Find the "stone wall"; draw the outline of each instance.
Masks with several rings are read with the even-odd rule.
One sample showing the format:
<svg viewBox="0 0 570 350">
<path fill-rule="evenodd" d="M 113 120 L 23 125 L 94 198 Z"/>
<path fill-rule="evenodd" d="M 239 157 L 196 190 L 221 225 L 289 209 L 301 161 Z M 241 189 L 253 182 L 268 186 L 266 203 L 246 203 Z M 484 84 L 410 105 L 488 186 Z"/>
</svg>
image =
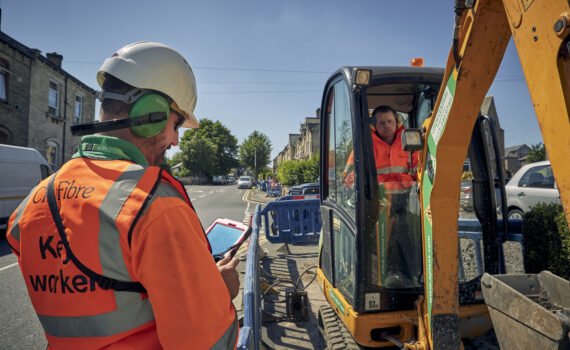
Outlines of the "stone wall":
<svg viewBox="0 0 570 350">
<path fill-rule="evenodd" d="M 33 61 L 32 69 L 32 77 L 30 97 L 30 113 L 29 146 L 35 148 L 51 162 L 51 157 L 48 153 L 48 144 L 57 145 L 55 168 L 59 168 L 63 163 L 71 158 L 75 148 L 79 145 L 80 137 L 72 137 L 69 127 L 74 123 L 75 95 L 83 96 L 82 123 L 94 121 L 95 107 L 95 98 L 94 91 L 43 59 Z M 54 113 L 49 112 L 48 101 L 50 82 L 56 83 L 59 87 L 58 110 Z M 65 143 L 65 154 L 63 154 L 62 148 Z M 66 91 L 67 89 L 67 103 L 65 103 Z"/>
<path fill-rule="evenodd" d="M 28 142 L 28 122 L 30 82 L 30 72 L 31 58 L 6 43 L 0 41 L 0 58 L 8 71 L 6 75 L 7 85 L 6 100 L 0 99 L 0 135 L 4 143 L 20 146 L 27 146 Z"/>
</svg>

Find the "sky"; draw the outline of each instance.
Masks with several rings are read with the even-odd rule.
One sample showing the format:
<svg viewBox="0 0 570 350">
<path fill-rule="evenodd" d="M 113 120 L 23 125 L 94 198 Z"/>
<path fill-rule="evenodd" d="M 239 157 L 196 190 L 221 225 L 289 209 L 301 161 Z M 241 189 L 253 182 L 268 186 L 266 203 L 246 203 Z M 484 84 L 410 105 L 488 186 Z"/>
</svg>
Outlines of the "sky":
<svg viewBox="0 0 570 350">
<path fill-rule="evenodd" d="M 0 30 L 29 47 L 63 55 L 63 69 L 97 91 L 96 73 L 101 63 L 121 47 L 134 41 L 157 41 L 173 47 L 185 57 L 195 72 L 198 90 L 197 117 L 220 121 L 242 142 L 255 130 L 262 132 L 272 141 L 272 159 L 287 145 L 289 133 L 299 133 L 299 128 L 305 117 L 315 116 L 315 110 L 320 106 L 324 85 L 328 77 L 339 67 L 357 65 L 407 66 L 413 57 L 423 57 L 427 66 L 444 67 L 451 43 L 453 27 L 453 0 L 192 0 L 0 0 L 2 12 Z M 523 144 L 532 145 L 543 141 L 515 49 L 510 43 L 496 79 L 488 94 L 494 96 L 501 126 L 505 131 L 505 147 Z"/>
</svg>

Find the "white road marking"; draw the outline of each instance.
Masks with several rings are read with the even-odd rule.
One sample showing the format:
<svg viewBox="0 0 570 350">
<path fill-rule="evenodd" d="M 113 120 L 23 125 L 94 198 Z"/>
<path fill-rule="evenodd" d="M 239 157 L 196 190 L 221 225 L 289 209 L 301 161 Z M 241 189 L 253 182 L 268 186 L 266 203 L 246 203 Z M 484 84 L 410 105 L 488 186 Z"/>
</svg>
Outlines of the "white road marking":
<svg viewBox="0 0 570 350">
<path fill-rule="evenodd" d="M 16 263 L 11 264 L 0 268 L 0 271 L 2 271 L 18 265 L 17 261 Z"/>
<path fill-rule="evenodd" d="M 246 190 L 242 198 L 242 201 L 248 201 L 247 198 L 249 194 L 249 191 L 251 190 Z M 249 205 L 249 202 L 248 203 Z"/>
</svg>

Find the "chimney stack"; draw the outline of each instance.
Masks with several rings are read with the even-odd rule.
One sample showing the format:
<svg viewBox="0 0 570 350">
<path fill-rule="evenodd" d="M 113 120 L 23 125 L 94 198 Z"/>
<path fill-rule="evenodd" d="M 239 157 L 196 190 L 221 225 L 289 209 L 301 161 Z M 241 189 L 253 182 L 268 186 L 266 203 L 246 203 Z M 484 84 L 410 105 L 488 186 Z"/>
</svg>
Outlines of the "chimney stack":
<svg viewBox="0 0 570 350">
<path fill-rule="evenodd" d="M 62 68 L 62 64 L 63 56 L 54 52 L 50 53 L 47 53 L 46 56 L 48 60 L 59 68 L 61 69 Z"/>
</svg>

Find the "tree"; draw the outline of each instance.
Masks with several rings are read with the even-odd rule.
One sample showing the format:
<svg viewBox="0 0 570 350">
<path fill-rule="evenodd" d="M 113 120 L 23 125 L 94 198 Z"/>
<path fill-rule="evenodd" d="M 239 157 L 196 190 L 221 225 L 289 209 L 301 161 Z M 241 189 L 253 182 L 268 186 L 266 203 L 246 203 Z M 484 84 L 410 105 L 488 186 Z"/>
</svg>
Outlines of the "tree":
<svg viewBox="0 0 570 350">
<path fill-rule="evenodd" d="M 303 168 L 303 180 L 305 183 L 316 182 L 316 181 L 319 177 L 319 172 L 320 164 L 319 155 L 314 155 L 316 156 L 313 156 L 309 159 L 303 162 L 304 163 Z"/>
<path fill-rule="evenodd" d="M 319 156 L 314 156 L 307 160 L 291 160 L 280 163 L 277 174 L 279 181 L 285 185 L 297 185 L 303 183 L 307 183 L 316 182 L 319 175 Z"/>
<path fill-rule="evenodd" d="M 181 143 L 183 166 L 188 170 L 189 174 L 196 176 L 211 176 L 213 173 L 216 160 L 216 145 L 204 136 L 198 133 L 190 133 L 186 132 Z"/>
<path fill-rule="evenodd" d="M 170 172 L 173 172 L 172 168 L 178 164 L 184 162 L 183 157 L 183 153 L 181 152 L 176 152 L 170 159 L 166 158 L 166 164 Z M 183 177 L 188 175 L 188 169 L 186 169 L 183 164 L 177 171 L 176 174 L 179 176 Z"/>
<path fill-rule="evenodd" d="M 210 119 L 202 119 L 200 122 L 200 128 L 196 129 L 216 145 L 217 149 L 216 154 L 216 158 L 214 162 L 213 171 L 216 174 L 227 175 L 231 168 L 237 167 L 239 163 L 237 159 L 238 149 L 238 141 L 236 137 L 231 134 L 230 130 L 219 121 L 212 122 Z"/>
<path fill-rule="evenodd" d="M 200 122 L 200 128 L 187 130 L 184 134 L 180 143 L 187 164 L 193 163 L 195 169 L 200 169 L 201 172 L 200 176 L 209 175 L 207 176 L 218 174 L 225 175 L 229 173 L 230 169 L 238 165 L 237 155 L 238 151 L 238 141 L 236 137 L 231 134 L 230 130 L 218 121 L 214 122 L 204 117 Z M 190 150 L 192 146 L 201 147 L 202 151 L 209 149 L 212 152 L 211 157 L 207 157 L 208 164 L 200 165 L 194 160 L 190 159 L 192 157 L 189 152 L 200 153 L 199 150 Z M 196 142 L 197 139 L 208 141 L 210 145 L 205 145 L 204 141 Z M 191 174 L 198 175 L 194 170 L 189 169 Z M 213 145 L 213 148 L 207 148 Z M 200 155 L 204 159 L 204 155 Z"/>
<path fill-rule="evenodd" d="M 272 149 L 271 143 L 268 137 L 262 133 L 256 130 L 245 139 L 241 146 L 239 151 L 241 164 L 245 167 L 251 168 L 256 179 L 260 170 L 265 168 L 270 163 L 270 156 Z"/>
<path fill-rule="evenodd" d="M 528 164 L 540 161 L 546 160 L 546 152 L 544 144 L 541 142 L 535 145 L 531 145 L 531 149 L 528 154 L 527 159 L 526 157 L 525 163 Z"/>
<path fill-rule="evenodd" d="M 279 182 L 287 186 L 296 185 L 302 183 L 301 179 L 302 175 L 300 169 L 300 162 L 295 160 L 288 160 L 280 163 L 277 171 L 277 175 Z"/>
</svg>

